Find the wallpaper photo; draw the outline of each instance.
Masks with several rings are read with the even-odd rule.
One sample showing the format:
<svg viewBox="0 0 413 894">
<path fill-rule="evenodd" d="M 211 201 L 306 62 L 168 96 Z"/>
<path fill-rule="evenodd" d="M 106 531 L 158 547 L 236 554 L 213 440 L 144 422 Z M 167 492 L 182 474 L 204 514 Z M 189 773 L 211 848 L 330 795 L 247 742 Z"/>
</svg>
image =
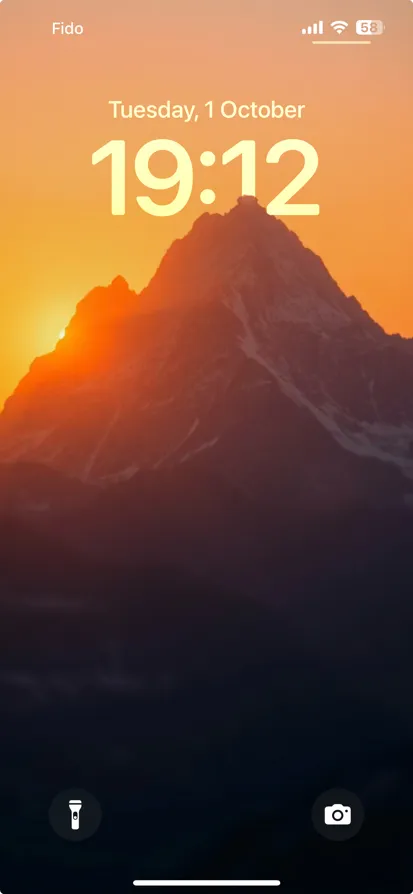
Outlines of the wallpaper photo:
<svg viewBox="0 0 413 894">
<path fill-rule="evenodd" d="M 241 0 L 196 5 L 187 0 L 105 3 L 7 0 L 0 6 L 3 136 L 0 153 L 2 280 L 0 315 L 0 891 L 131 891 L 134 880 L 280 880 L 280 891 L 409 894 L 413 888 L 413 545 L 412 72 L 413 4 L 322 0 L 310 9 L 307 1 Z M 326 833 L 317 828 L 314 803 L 329 791 L 350 795 L 354 835 L 330 839 L 327 796 Z M 306 177 L 278 214 L 268 207 L 305 167 Z M 386 26 L 363 42 L 359 17 Z M 295 201 L 308 210 L 285 212 Z"/>
</svg>

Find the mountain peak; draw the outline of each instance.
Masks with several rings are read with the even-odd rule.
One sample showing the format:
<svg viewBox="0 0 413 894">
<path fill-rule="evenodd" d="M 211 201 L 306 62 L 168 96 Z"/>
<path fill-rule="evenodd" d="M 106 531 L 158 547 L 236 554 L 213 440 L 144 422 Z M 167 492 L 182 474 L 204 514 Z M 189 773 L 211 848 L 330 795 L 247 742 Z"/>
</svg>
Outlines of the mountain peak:
<svg viewBox="0 0 413 894">
<path fill-rule="evenodd" d="M 256 207 L 260 208 L 263 206 L 260 206 L 258 200 L 255 196 L 251 195 L 243 195 L 238 197 L 237 201 L 237 205 L 240 206 L 249 208 Z"/>
<path fill-rule="evenodd" d="M 318 327 L 347 324 L 356 311 L 327 270 L 322 260 L 302 244 L 298 236 L 279 219 L 267 213 L 254 196 L 241 196 L 234 207 L 224 214 L 204 213 L 193 225 L 189 233 L 182 239 L 176 240 L 167 251 L 154 277 L 139 297 L 139 309 L 145 312 L 202 305 L 218 297 L 231 296 L 238 288 L 242 289 L 252 314 L 260 312 L 264 298 L 266 310 L 279 318 L 305 322 Z"/>
<path fill-rule="evenodd" d="M 137 294 L 130 289 L 128 284 L 123 276 L 117 275 L 108 286 L 98 286 L 92 289 L 77 305 L 75 314 L 66 330 L 67 335 L 85 327 L 89 328 L 90 323 L 99 328 L 131 314 L 136 311 L 137 303 Z"/>
<path fill-rule="evenodd" d="M 129 286 L 125 278 L 121 275 L 117 275 L 111 282 L 111 287 L 118 292 L 129 292 Z"/>
</svg>

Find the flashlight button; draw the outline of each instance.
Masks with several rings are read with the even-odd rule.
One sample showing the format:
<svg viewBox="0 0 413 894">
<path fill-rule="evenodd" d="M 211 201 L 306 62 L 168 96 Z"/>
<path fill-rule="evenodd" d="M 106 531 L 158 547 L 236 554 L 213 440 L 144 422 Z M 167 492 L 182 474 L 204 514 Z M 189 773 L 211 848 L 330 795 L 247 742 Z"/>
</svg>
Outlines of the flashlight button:
<svg viewBox="0 0 413 894">
<path fill-rule="evenodd" d="M 102 811 L 99 802 L 91 793 L 81 789 L 71 789 L 59 793 L 54 799 L 49 810 L 49 821 L 55 833 L 68 841 L 77 842 L 89 838 L 97 832 L 102 819 Z"/>
</svg>

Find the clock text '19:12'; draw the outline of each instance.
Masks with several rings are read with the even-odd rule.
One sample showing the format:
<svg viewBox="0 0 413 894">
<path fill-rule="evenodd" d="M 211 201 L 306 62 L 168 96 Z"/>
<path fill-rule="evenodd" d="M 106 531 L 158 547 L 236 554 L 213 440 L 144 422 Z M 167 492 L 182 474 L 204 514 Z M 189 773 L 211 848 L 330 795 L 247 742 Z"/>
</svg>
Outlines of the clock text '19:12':
<svg viewBox="0 0 413 894">
<path fill-rule="evenodd" d="M 156 139 L 142 145 L 135 156 L 135 173 L 141 184 L 151 190 L 165 190 L 178 187 L 175 197 L 167 204 L 159 204 L 147 195 L 136 195 L 136 200 L 141 209 L 154 216 L 165 217 L 175 215 L 184 209 L 192 195 L 194 176 L 191 158 L 187 150 L 178 142 L 167 139 Z M 316 149 L 309 143 L 300 139 L 286 139 L 274 144 L 269 150 L 266 156 L 266 163 L 277 163 L 286 152 L 295 151 L 302 155 L 304 163 L 300 171 L 288 185 L 275 197 L 269 203 L 266 210 L 270 215 L 285 216 L 317 215 L 321 212 L 318 204 L 289 203 L 291 199 L 308 183 L 317 171 L 319 158 Z M 92 154 L 92 164 L 95 165 L 107 158 L 111 157 L 111 215 L 124 215 L 126 211 L 126 142 L 122 140 L 111 140 Z M 256 144 L 254 140 L 242 140 L 223 153 L 221 162 L 224 166 L 237 158 L 241 158 L 241 192 L 243 196 L 256 196 Z M 176 159 L 176 169 L 170 176 L 160 177 L 153 174 L 150 169 L 150 161 L 154 154 L 161 151 L 170 153 Z"/>
</svg>

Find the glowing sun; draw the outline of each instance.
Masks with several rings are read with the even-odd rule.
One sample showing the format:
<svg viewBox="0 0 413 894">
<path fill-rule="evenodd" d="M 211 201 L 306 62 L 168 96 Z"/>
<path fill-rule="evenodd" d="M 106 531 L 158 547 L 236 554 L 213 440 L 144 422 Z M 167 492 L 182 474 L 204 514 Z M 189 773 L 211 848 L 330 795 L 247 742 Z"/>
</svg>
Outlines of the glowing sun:
<svg viewBox="0 0 413 894">
<path fill-rule="evenodd" d="M 66 332 L 65 329 L 62 329 L 59 333 L 58 339 L 61 340 L 65 337 Z"/>
</svg>

